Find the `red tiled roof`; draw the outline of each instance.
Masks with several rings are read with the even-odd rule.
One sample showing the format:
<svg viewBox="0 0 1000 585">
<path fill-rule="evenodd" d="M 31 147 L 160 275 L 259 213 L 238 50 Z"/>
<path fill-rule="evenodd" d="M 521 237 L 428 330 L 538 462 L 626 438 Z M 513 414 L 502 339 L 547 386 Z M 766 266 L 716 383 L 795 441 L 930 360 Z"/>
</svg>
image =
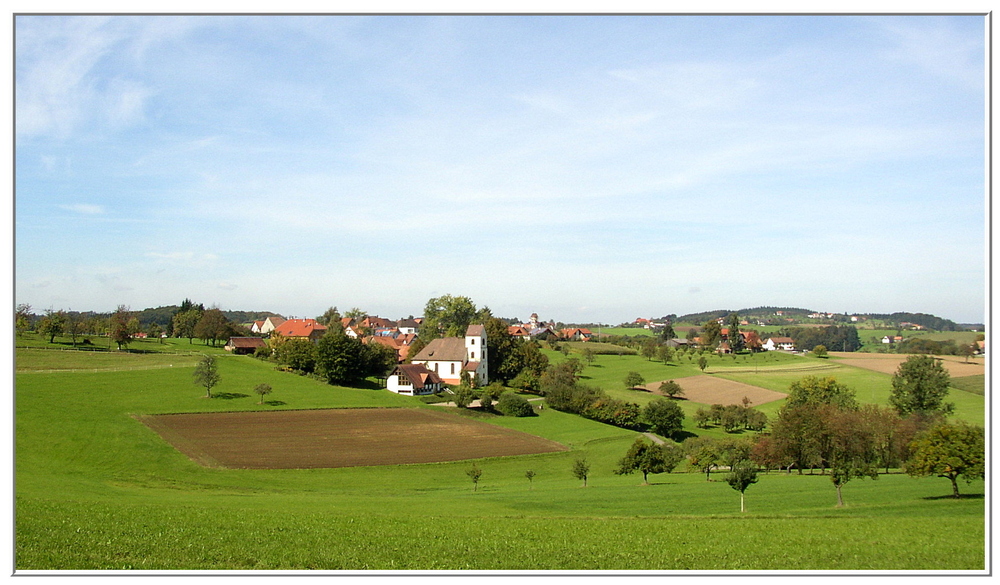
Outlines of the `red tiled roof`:
<svg viewBox="0 0 1000 585">
<path fill-rule="evenodd" d="M 326 327 L 320 324 L 314 319 L 291 319 L 284 322 L 275 329 L 280 335 L 287 337 L 310 337 L 316 331 L 325 331 Z"/>
</svg>

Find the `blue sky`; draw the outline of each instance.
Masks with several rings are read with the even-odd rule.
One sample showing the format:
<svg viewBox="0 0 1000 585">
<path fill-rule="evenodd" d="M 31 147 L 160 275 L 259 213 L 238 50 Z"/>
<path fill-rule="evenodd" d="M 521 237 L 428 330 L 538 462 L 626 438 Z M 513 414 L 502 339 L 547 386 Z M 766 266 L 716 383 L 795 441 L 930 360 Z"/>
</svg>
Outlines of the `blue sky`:
<svg viewBox="0 0 1000 585">
<path fill-rule="evenodd" d="M 976 16 L 643 16 L 97 17 L 20 16 L 15 19 L 16 200 L 15 297 L 37 309 L 112 310 L 120 303 L 138 309 L 193 300 L 225 309 L 264 310 L 311 318 L 333 305 L 393 318 L 420 313 L 429 297 L 467 295 L 499 316 L 611 323 L 675 313 L 772 305 L 836 312 L 925 312 L 962 322 L 983 322 L 985 307 L 985 18 Z"/>
</svg>

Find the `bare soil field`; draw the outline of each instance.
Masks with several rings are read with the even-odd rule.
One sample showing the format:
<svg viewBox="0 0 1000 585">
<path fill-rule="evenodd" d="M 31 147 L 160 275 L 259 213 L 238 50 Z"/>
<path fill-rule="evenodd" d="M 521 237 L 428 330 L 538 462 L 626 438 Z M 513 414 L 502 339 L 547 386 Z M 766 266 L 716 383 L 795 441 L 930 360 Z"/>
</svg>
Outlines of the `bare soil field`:
<svg viewBox="0 0 1000 585">
<path fill-rule="evenodd" d="M 424 463 L 564 451 L 569 448 L 553 441 L 459 416 L 427 409 L 393 408 L 288 411 L 154 415 L 137 417 L 177 449 L 201 465 L 212 467 L 259 469 L 326 468 Z"/>
<path fill-rule="evenodd" d="M 835 358 L 838 363 L 888 374 L 894 374 L 902 362 L 906 361 L 909 355 L 903 354 L 879 354 L 844 352 L 829 352 L 830 357 Z M 982 358 L 965 363 L 965 358 L 957 356 L 934 356 L 943 360 L 943 365 L 952 377 L 960 377 L 985 374 L 985 369 Z"/>
<path fill-rule="evenodd" d="M 680 378 L 674 380 L 684 391 L 683 397 L 692 402 L 707 404 L 720 404 L 724 405 L 741 404 L 744 397 L 750 398 L 751 406 L 757 406 L 785 398 L 786 394 L 742 383 L 706 375 L 698 375 Z M 659 393 L 658 389 L 660 382 L 646 384 L 646 389 L 654 393 Z"/>
</svg>

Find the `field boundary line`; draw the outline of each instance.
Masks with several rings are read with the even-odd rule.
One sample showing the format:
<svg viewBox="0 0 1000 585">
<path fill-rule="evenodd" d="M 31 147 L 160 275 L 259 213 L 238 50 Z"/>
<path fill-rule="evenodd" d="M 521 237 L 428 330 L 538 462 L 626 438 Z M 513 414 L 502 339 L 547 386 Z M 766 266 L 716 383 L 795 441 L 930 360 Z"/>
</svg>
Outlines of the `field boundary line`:
<svg viewBox="0 0 1000 585">
<path fill-rule="evenodd" d="M 167 369 L 176 367 L 181 368 L 186 368 L 195 367 L 194 363 L 189 365 L 157 365 L 129 367 L 95 368 L 50 369 L 37 370 L 31 369 L 16 369 L 14 373 L 21 374 L 36 374 L 59 373 L 98 373 L 105 372 L 136 371 L 162 369 Z"/>
</svg>

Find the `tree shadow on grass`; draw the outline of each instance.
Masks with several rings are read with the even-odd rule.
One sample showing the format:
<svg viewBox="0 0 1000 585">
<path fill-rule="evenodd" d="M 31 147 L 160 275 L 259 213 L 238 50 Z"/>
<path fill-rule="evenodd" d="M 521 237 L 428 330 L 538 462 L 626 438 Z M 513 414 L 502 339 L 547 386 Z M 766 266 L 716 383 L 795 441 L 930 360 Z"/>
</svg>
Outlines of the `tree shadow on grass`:
<svg viewBox="0 0 1000 585">
<path fill-rule="evenodd" d="M 984 494 L 960 494 L 959 498 L 955 498 L 952 494 L 936 496 L 927 496 L 920 499 L 931 501 L 940 500 L 957 500 L 955 499 L 969 500 L 984 499 Z"/>
<path fill-rule="evenodd" d="M 213 398 L 217 398 L 227 400 L 229 400 L 249 397 L 249 394 L 237 393 L 224 392 L 220 393 L 213 394 Z"/>
<path fill-rule="evenodd" d="M 698 437 L 700 435 L 687 431 L 680 430 L 674 433 L 671 437 L 672 441 L 679 443 L 684 441 L 685 439 Z"/>
<path fill-rule="evenodd" d="M 283 401 L 277 400 L 271 400 L 269 401 L 264 401 L 265 406 L 266 405 L 273 406 L 279 406 L 286 405 L 287 403 Z"/>
</svg>

